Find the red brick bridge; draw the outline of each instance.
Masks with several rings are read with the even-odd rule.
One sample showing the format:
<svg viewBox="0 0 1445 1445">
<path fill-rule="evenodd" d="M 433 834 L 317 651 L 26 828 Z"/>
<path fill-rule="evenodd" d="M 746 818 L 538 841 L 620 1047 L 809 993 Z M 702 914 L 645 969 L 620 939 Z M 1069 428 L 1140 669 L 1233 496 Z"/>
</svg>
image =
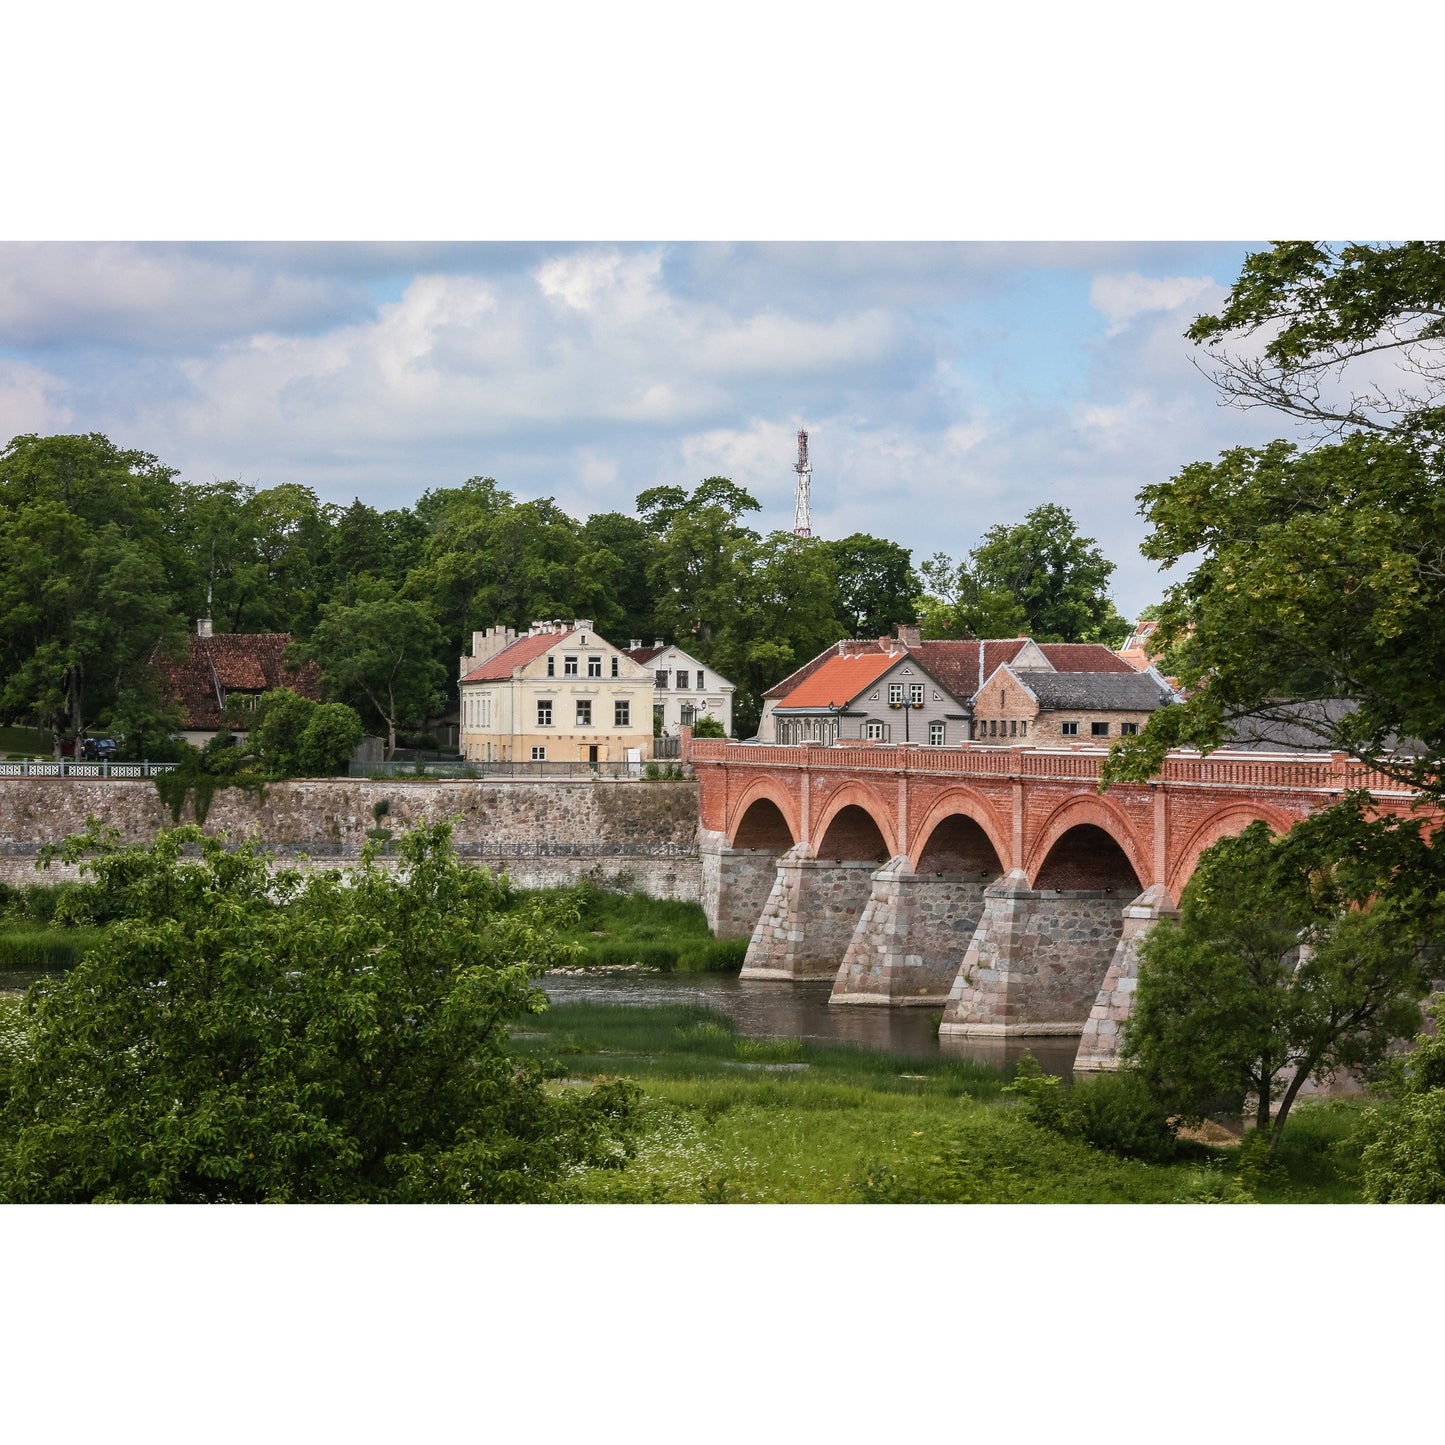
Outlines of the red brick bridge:
<svg viewBox="0 0 1445 1445">
<path fill-rule="evenodd" d="M 1152 781 L 1098 790 L 1103 751 L 976 747 L 788 746 L 690 740 L 687 753 L 700 782 L 703 904 L 718 937 L 751 937 L 742 977 L 773 980 L 833 978 L 832 1003 L 941 1007 L 943 1036 L 1080 1035 L 1076 1069 L 1114 1068 L 1119 1027 L 1128 1014 L 1137 975 L 1137 942 L 1159 917 L 1172 911 L 1204 848 L 1260 819 L 1278 833 L 1353 788 L 1368 788 L 1382 810 L 1408 811 L 1415 798 L 1399 784 L 1342 755 L 1231 753 L 1171 755 Z"/>
</svg>

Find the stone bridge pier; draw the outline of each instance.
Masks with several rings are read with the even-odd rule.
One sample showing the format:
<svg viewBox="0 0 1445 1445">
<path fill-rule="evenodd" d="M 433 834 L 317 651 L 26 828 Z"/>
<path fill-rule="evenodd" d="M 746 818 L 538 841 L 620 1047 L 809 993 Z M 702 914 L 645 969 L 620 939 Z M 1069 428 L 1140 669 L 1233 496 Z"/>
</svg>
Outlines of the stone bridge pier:
<svg viewBox="0 0 1445 1445">
<path fill-rule="evenodd" d="M 1094 825 L 1081 825 L 1069 830 L 1054 846 L 1032 884 L 1024 871 L 1017 868 L 986 890 L 983 914 L 951 988 L 940 1027 L 940 1036 L 1016 1037 L 1081 1034 L 1099 999 L 1100 989 L 1123 935 L 1125 907 L 1141 892 L 1141 885 L 1125 854 L 1108 834 Z"/>
<path fill-rule="evenodd" d="M 940 1006 L 947 997 L 983 913 L 986 886 L 1002 872 L 996 851 L 979 825 L 967 816 L 948 816 L 935 828 L 920 854 L 917 869 L 905 854 L 893 858 L 874 875 L 871 894 L 839 968 L 830 1001 L 834 1004 Z"/>
<path fill-rule="evenodd" d="M 806 842 L 796 844 L 778 859 L 773 885 L 753 934 L 740 977 L 745 979 L 785 981 L 813 978 L 835 978 L 873 891 L 874 876 L 887 857 L 887 845 L 875 822 L 862 808 L 850 804 L 841 809 L 823 833 L 815 852 Z"/>
<path fill-rule="evenodd" d="M 699 836 L 702 904 L 709 926 L 717 938 L 748 938 L 755 930 L 777 882 L 777 865 L 784 853 L 794 845 L 794 838 L 779 807 L 766 797 L 754 803 L 738 827 L 731 845 L 723 831 L 702 829 Z"/>
</svg>

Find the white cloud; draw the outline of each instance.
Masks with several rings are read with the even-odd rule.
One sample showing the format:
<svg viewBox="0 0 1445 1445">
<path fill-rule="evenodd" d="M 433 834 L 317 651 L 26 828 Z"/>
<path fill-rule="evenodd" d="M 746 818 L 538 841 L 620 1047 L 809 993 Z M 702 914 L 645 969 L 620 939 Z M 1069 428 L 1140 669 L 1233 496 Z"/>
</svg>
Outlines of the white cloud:
<svg viewBox="0 0 1445 1445">
<path fill-rule="evenodd" d="M 31 364 L 0 358 L 0 446 L 16 435 L 28 433 L 48 433 L 68 431 L 73 423 L 73 413 L 62 399 L 66 387 L 61 379 Z"/>
<path fill-rule="evenodd" d="M 1135 318 L 1145 313 L 1177 311 L 1187 306 L 1197 313 L 1204 309 L 1207 301 L 1224 297 L 1224 288 L 1218 287 L 1211 277 L 1179 277 L 1151 278 L 1136 273 L 1096 275 L 1090 287 L 1089 303 L 1109 321 L 1108 336 L 1113 337 L 1123 332 Z"/>
</svg>

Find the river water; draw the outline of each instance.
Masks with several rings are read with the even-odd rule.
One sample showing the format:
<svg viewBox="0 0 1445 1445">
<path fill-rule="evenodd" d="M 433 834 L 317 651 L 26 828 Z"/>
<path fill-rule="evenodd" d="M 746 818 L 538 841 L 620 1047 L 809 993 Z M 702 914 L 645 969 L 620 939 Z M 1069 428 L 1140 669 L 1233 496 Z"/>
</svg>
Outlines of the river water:
<svg viewBox="0 0 1445 1445">
<path fill-rule="evenodd" d="M 1015 1062 L 1025 1050 L 1032 1053 L 1047 1072 L 1069 1076 L 1079 1039 L 1041 1037 L 1022 1041 L 939 1038 L 934 1031 L 935 1009 L 829 1005 L 831 981 L 785 983 L 745 981 L 728 974 L 674 973 L 617 975 L 546 975 L 540 984 L 555 1003 L 581 1002 L 615 1006 L 694 1004 L 715 1009 L 730 1018 L 744 1036 L 794 1038 L 825 1044 L 846 1043 L 920 1058 L 965 1057 L 1000 1068 Z"/>
</svg>

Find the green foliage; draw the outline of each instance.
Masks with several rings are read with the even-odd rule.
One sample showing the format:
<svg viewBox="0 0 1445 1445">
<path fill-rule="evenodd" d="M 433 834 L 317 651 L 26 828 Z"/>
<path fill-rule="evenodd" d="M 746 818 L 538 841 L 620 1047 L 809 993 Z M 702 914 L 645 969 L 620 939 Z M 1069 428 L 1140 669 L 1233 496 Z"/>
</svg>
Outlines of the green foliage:
<svg viewBox="0 0 1445 1445">
<path fill-rule="evenodd" d="M 63 979 L 41 981 L 28 994 L 22 1044 L 9 1052 L 8 1098 L 0 1115 L 0 1197 L 18 1201 L 271 1201 L 520 1202 L 544 1199 L 571 1169 L 624 1163 L 633 1091 L 617 1083 L 551 1093 L 538 1064 L 512 1054 L 506 1044 L 506 1025 L 545 1006 L 531 978 L 570 955 L 536 909 L 503 907 L 505 893 L 491 876 L 456 860 L 444 825 L 404 835 L 399 869 L 381 869 L 368 856 L 353 874 L 271 872 L 250 843 L 232 853 L 193 827 L 161 833 L 150 847 L 124 849 L 90 864 L 101 886 L 128 893 L 129 915 Z"/>
<path fill-rule="evenodd" d="M 1024 633 L 1042 642 L 1104 642 L 1112 646 L 1121 645 L 1129 629 L 1108 596 L 1108 582 L 1115 569 L 1094 540 L 1080 535 L 1068 510 L 1055 504 L 1046 504 L 1028 513 L 1021 524 L 991 527 L 966 560 L 955 565 L 944 553 L 935 554 L 920 567 L 927 591 L 920 606 L 925 633 L 937 637 L 1010 637 Z"/>
<path fill-rule="evenodd" d="M 265 691 L 257 701 L 248 741 L 252 750 L 273 777 L 282 778 L 300 775 L 302 770 L 300 763 L 301 740 L 317 707 L 315 702 L 299 695 L 292 689 L 283 687 Z"/>
<path fill-rule="evenodd" d="M 1362 1191 L 1367 1201 L 1382 1203 L 1445 1203 L 1445 1040 L 1437 1033 L 1418 1035 L 1413 1051 L 1390 1061 L 1379 1088 L 1380 1100 L 1366 1112 L 1360 1123 L 1359 1138 L 1362 1145 Z M 1438 1003 L 1432 1011 L 1437 1022 L 1445 1011 Z"/>
<path fill-rule="evenodd" d="M 315 708 L 299 740 L 297 755 L 297 765 L 300 776 L 325 777 L 344 773 L 364 734 L 360 718 L 354 709 L 342 703 L 322 703 Z"/>
<path fill-rule="evenodd" d="M 231 733 L 222 730 L 200 750 L 184 742 L 176 743 L 179 758 L 174 769 L 153 775 L 157 792 L 171 813 L 173 822 L 179 823 L 186 801 L 190 799 L 196 824 L 204 824 L 217 788 L 236 787 L 263 798 L 268 775 L 250 751 L 239 746 Z"/>
<path fill-rule="evenodd" d="M 0 971 L 36 970 L 40 971 L 69 969 L 74 966 L 86 952 L 100 943 L 105 934 L 99 929 L 70 927 L 26 928 L 9 925 L 0 928 Z"/>
<path fill-rule="evenodd" d="M 1243 405 L 1263 405 L 1331 431 L 1366 430 L 1424 438 L 1438 436 L 1445 422 L 1440 364 L 1445 325 L 1445 242 L 1414 241 L 1398 244 L 1332 246 L 1313 242 L 1286 242 L 1249 256 L 1220 313 L 1197 317 L 1187 335 L 1205 347 L 1225 396 Z M 1359 361 L 1369 368 L 1352 381 Z"/>
<path fill-rule="evenodd" d="M 1025 1054 L 1017 1066 L 1014 1079 L 1003 1091 L 1021 1096 L 1025 1114 L 1033 1124 L 1121 1157 L 1160 1163 L 1171 1161 L 1178 1152 L 1178 1138 L 1168 1116 L 1136 1072 L 1127 1068 L 1116 1073 L 1103 1073 L 1067 1088 L 1058 1077 L 1045 1074 L 1031 1054 Z"/>
<path fill-rule="evenodd" d="M 1391 1044 L 1419 1027 L 1419 1000 L 1429 988 L 1429 941 L 1437 924 L 1441 891 L 1438 858 L 1422 838 L 1421 822 L 1369 817 L 1369 797 L 1351 794 L 1339 805 L 1302 821 L 1278 839 L 1260 822 L 1206 850 L 1184 893 L 1180 920 L 1161 920 L 1142 943 L 1137 994 L 1122 1047 L 1163 1107 L 1187 1120 L 1238 1110 L 1254 1095 L 1259 1135 L 1276 1149 L 1290 1108 L 1305 1080 L 1378 1063 Z"/>
<path fill-rule="evenodd" d="M 394 757 L 398 725 L 422 720 L 440 705 L 448 671 L 435 657 L 443 638 L 427 606 L 396 596 L 380 583 L 371 585 L 355 603 L 333 602 L 322 608 L 321 619 L 311 637 L 298 651 L 318 662 L 329 689 L 341 700 L 352 703 L 384 725 L 388 734 L 387 759 Z"/>
<path fill-rule="evenodd" d="M 726 738 L 726 733 L 721 722 L 708 714 L 702 714 L 696 718 L 692 726 L 692 735 L 696 738 Z"/>
</svg>

